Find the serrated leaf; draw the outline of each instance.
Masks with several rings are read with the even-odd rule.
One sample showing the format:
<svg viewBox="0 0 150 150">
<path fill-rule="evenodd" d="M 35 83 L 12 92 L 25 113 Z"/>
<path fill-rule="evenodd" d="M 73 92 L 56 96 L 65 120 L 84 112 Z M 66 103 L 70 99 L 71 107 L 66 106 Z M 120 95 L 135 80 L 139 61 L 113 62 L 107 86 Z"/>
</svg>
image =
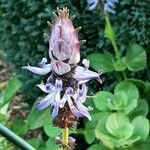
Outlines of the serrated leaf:
<svg viewBox="0 0 150 150">
<path fill-rule="evenodd" d="M 40 127 L 44 126 L 45 123 L 48 122 L 51 124 L 53 124 L 49 121 L 51 120 L 50 113 L 48 109 L 43 111 L 39 111 L 36 107 L 36 103 L 32 108 L 27 120 L 28 120 L 30 130 L 31 129 L 36 129 Z"/>
<path fill-rule="evenodd" d="M 106 123 L 106 128 L 109 133 L 118 139 L 127 139 L 132 135 L 134 127 L 133 126 L 130 122 L 128 118 L 129 117 L 127 117 L 122 113 L 114 113 L 112 114 L 107 118 Z"/>
<path fill-rule="evenodd" d="M 97 93 L 95 98 L 94 99 L 94 103 L 97 109 L 101 110 L 102 111 L 109 111 L 108 104 L 110 99 L 112 98 L 112 94 L 109 92 L 104 91 Z"/>
<path fill-rule="evenodd" d="M 132 120 L 132 123 L 134 127 L 134 132 L 133 130 L 134 135 L 139 136 L 140 136 L 141 140 L 146 140 L 147 137 L 149 133 L 149 122 L 146 118 L 142 116 L 139 116 L 135 118 Z"/>
<path fill-rule="evenodd" d="M 146 66 L 146 53 L 142 47 L 136 44 L 130 44 L 127 50 L 126 58 L 126 62 L 127 66 L 130 71 L 138 71 L 144 69 Z"/>
<path fill-rule="evenodd" d="M 53 138 L 59 136 L 61 133 L 62 132 L 60 128 L 56 127 L 54 127 L 54 126 L 49 124 L 45 124 L 44 126 L 44 130 L 47 135 L 48 136 Z"/>
<path fill-rule="evenodd" d="M 113 56 L 109 53 L 100 54 L 98 53 L 94 53 L 92 54 L 87 57 L 90 61 L 91 65 L 94 69 L 99 70 L 101 69 L 105 72 L 110 72 L 114 70 L 113 62 L 114 64 Z"/>
<path fill-rule="evenodd" d="M 102 141 L 103 144 L 112 149 L 114 148 L 115 144 L 117 141 L 117 139 L 110 135 L 106 129 L 106 121 L 110 114 L 111 113 L 103 113 L 105 114 L 101 115 L 95 129 L 95 133 L 96 137 Z"/>
<path fill-rule="evenodd" d="M 125 113 L 129 113 L 130 112 L 135 108 L 136 108 L 139 96 L 139 94 L 138 90 L 134 84 L 128 81 L 123 81 L 116 85 L 114 92 L 115 90 L 115 93 L 119 91 L 122 91 L 126 93 L 128 101 L 127 105 L 125 109 Z"/>
</svg>

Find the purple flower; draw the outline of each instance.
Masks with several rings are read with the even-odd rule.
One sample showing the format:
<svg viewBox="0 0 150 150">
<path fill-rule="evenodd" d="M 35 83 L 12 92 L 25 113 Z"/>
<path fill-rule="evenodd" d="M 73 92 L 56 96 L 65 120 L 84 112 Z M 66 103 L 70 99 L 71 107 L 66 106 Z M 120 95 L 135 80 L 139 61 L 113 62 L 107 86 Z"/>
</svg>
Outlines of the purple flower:
<svg viewBox="0 0 150 150">
<path fill-rule="evenodd" d="M 39 62 L 40 67 L 34 67 L 29 65 L 27 66 L 21 67 L 24 69 L 26 69 L 36 74 L 40 75 L 44 75 L 49 73 L 50 71 L 51 73 L 52 67 L 51 69 L 51 64 L 45 64 L 47 63 L 47 59 L 45 58 L 44 57 L 40 63 Z"/>
<path fill-rule="evenodd" d="M 75 70 L 74 78 L 80 83 L 78 84 L 82 84 L 88 82 L 90 80 L 95 79 L 101 82 L 100 77 L 101 73 L 99 73 L 92 71 L 88 69 L 89 67 L 89 61 L 85 59 L 81 62 L 83 63 L 85 67 L 77 66 Z"/>
<path fill-rule="evenodd" d="M 73 93 L 73 89 L 71 87 L 67 88 L 66 92 L 62 98 L 60 104 L 60 108 L 63 108 L 66 102 L 68 102 L 69 107 L 72 112 L 76 117 L 77 115 L 77 118 L 81 117 L 85 117 L 84 116 L 88 118 L 90 121 L 91 119 L 91 117 L 88 111 L 89 111 L 89 108 L 86 107 L 82 104 L 85 102 L 87 94 L 87 88 L 85 84 L 83 84 L 82 87 L 82 89 L 78 89 L 75 93 Z"/>
<path fill-rule="evenodd" d="M 46 108 L 50 106 L 54 107 L 53 108 L 52 116 L 53 118 L 57 116 L 60 103 L 60 98 L 61 100 L 60 96 L 62 89 L 62 81 L 60 80 L 56 80 L 56 81 L 55 85 L 54 85 L 50 83 L 45 84 L 47 85 L 42 84 L 36 85 L 44 92 L 49 93 L 48 95 L 37 104 L 37 108 L 40 110 L 44 110 Z"/>
<path fill-rule="evenodd" d="M 72 22 L 74 17 L 69 18 L 69 11 L 66 7 L 62 9 L 58 9 L 58 17 L 55 13 L 56 19 L 53 26 L 49 21 L 48 23 L 52 28 L 51 36 L 49 40 L 49 55 L 52 63 L 47 63 L 47 59 L 43 58 L 41 62 L 39 63 L 39 67 L 34 67 L 29 65 L 22 68 L 30 71 L 34 73 L 39 75 L 43 75 L 51 73 L 47 80 L 46 84 L 42 83 L 37 85 L 43 92 L 47 93 L 47 96 L 39 101 L 37 105 L 38 110 L 43 110 L 51 106 L 52 108 L 52 117 L 54 121 L 56 126 L 63 127 L 72 127 L 79 117 L 86 117 L 91 121 L 91 117 L 89 113 L 89 108 L 83 105 L 86 99 L 87 95 L 87 88 L 85 83 L 93 79 L 100 81 L 100 77 L 101 73 L 99 73 L 89 70 L 89 61 L 85 59 L 82 62 L 85 67 L 79 66 L 77 64 L 80 60 L 80 47 L 86 40 L 79 41 L 78 36 L 78 32 L 80 28 L 75 29 Z"/>
<path fill-rule="evenodd" d="M 87 0 L 88 5 L 88 9 L 91 10 L 95 9 L 99 2 L 102 7 L 104 11 L 105 12 L 115 14 L 116 13 L 115 8 L 116 8 L 115 3 L 119 3 L 119 0 L 107 0 L 105 3 L 104 0 Z"/>
</svg>

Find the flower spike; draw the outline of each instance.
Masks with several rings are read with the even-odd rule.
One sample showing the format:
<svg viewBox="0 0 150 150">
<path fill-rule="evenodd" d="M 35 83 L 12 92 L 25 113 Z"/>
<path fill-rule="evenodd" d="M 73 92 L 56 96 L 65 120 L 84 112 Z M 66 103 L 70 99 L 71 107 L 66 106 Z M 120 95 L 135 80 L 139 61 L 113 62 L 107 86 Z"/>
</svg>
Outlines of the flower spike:
<svg viewBox="0 0 150 150">
<path fill-rule="evenodd" d="M 84 106 L 84 102 L 86 101 L 88 87 L 84 84 L 93 79 L 100 81 L 100 73 L 94 72 L 89 69 L 89 61 L 85 59 L 82 60 L 83 67 L 78 65 L 78 62 L 80 62 L 80 47 L 86 40 L 79 40 L 78 33 L 81 27 L 75 28 L 74 27 L 72 22 L 75 16 L 69 17 L 69 9 L 65 7 L 61 9 L 57 8 L 57 13 L 53 15 L 55 15 L 55 20 L 53 24 L 48 21 L 47 22 L 51 29 L 51 33 L 50 37 L 46 34 L 49 39 L 49 56 L 51 60 L 49 64 L 46 58 L 43 58 L 41 62 L 39 63 L 39 67 L 34 67 L 29 65 L 22 68 L 29 70 L 34 73 L 43 75 L 51 73 L 47 80 L 47 83 L 42 83 L 37 85 L 38 88 L 48 95 L 40 100 L 37 104 L 37 110 L 43 110 L 51 107 L 52 111 L 52 117 L 54 125 L 55 125 L 61 128 L 70 128 L 76 125 L 79 117 L 86 117 L 91 121 L 91 116 L 89 112 L 91 109 L 88 105 L 88 107 Z"/>
</svg>

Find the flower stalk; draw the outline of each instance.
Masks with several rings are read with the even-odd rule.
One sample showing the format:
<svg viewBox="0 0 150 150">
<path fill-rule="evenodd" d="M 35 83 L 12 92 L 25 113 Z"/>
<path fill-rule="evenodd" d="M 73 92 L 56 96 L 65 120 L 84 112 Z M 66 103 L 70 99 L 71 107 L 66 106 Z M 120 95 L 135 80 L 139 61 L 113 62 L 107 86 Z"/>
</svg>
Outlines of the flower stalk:
<svg viewBox="0 0 150 150">
<path fill-rule="evenodd" d="M 121 59 L 121 55 L 119 50 L 117 46 L 115 35 L 113 28 L 110 21 L 109 17 L 107 13 L 104 13 L 105 20 L 106 22 L 106 27 L 109 29 L 106 29 L 110 31 L 107 31 L 109 35 L 107 35 L 107 38 L 109 38 L 112 44 L 116 57 L 118 60 L 123 61 Z M 123 78 L 126 79 L 126 75 L 124 71 L 121 71 Z"/>
<path fill-rule="evenodd" d="M 68 145 L 69 133 L 69 127 L 68 129 L 67 127 L 63 129 L 62 139 L 63 143 L 63 150 L 67 150 L 68 149 Z"/>
<path fill-rule="evenodd" d="M 110 41 L 111 40 L 115 53 L 117 58 L 120 58 L 120 54 L 116 43 L 114 30 L 113 30 L 109 17 L 107 13 L 104 13 L 106 24 L 106 25 L 109 29 L 111 34 L 109 37 Z M 112 35 L 112 36 L 111 37 L 111 35 Z"/>
</svg>

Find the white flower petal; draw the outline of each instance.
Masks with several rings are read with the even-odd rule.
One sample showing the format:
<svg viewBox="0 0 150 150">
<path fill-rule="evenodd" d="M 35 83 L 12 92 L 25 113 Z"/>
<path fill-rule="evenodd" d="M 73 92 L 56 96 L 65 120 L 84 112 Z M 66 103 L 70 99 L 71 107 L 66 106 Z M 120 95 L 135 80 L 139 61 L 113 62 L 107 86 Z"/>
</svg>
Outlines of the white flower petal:
<svg viewBox="0 0 150 150">
<path fill-rule="evenodd" d="M 46 64 L 44 67 L 44 68 L 37 67 L 31 66 L 30 65 L 22 67 L 24 69 L 26 69 L 34 73 L 39 75 L 43 75 L 48 74 L 51 70 L 51 64 Z"/>
<path fill-rule="evenodd" d="M 79 83 L 80 84 L 86 83 L 87 82 L 92 79 L 99 79 L 99 74 L 97 72 L 91 71 L 83 67 L 79 66 L 77 68 L 76 66 L 74 77 Z"/>
</svg>

